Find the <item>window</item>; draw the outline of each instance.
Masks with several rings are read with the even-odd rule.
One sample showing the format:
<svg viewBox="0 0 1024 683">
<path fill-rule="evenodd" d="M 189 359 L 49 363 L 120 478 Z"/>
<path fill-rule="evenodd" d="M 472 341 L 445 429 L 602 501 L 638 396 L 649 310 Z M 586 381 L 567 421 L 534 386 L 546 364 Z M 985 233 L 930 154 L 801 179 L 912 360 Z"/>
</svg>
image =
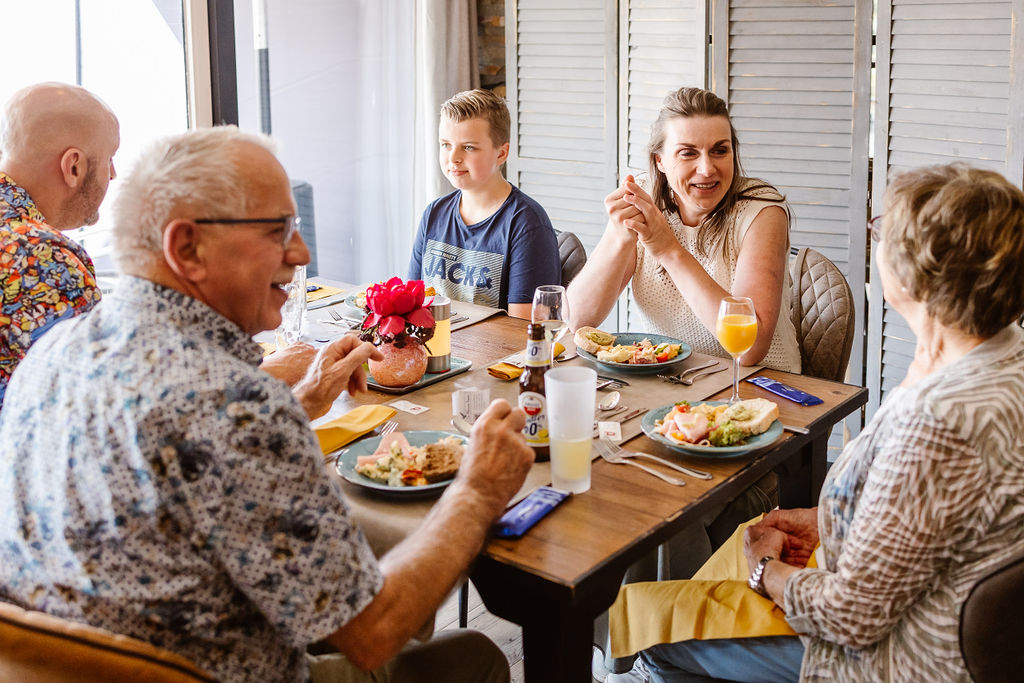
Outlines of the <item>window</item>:
<svg viewBox="0 0 1024 683">
<path fill-rule="evenodd" d="M 181 0 L 36 0 L 32 2 L 12 2 L 4 5 L 4 26 L 18 28 L 17 34 L 26 42 L 16 68 L 5 69 L 0 86 L 0 100 L 6 101 L 17 89 L 42 81 L 60 81 L 82 85 L 104 100 L 113 110 L 120 120 L 121 145 L 114 161 L 119 174 L 127 171 L 141 150 L 154 138 L 188 129 L 188 101 L 186 89 L 183 8 Z M 110 184 L 97 225 L 69 233 L 86 246 L 100 274 L 112 272 L 109 248 L 111 209 L 119 188 L 117 179 Z"/>
</svg>

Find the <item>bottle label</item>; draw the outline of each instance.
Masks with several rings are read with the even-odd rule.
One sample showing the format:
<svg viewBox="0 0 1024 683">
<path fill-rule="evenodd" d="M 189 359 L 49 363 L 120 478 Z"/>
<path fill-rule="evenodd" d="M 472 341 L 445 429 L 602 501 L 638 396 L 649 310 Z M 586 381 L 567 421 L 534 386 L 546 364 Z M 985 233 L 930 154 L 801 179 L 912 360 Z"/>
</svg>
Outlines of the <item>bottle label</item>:
<svg viewBox="0 0 1024 683">
<path fill-rule="evenodd" d="M 525 352 L 524 365 L 531 367 L 543 367 L 551 364 L 550 351 L 550 344 L 545 340 L 528 340 L 527 347 Z"/>
<path fill-rule="evenodd" d="M 520 393 L 518 403 L 520 408 L 526 413 L 526 423 L 523 429 L 523 433 L 530 447 L 544 447 L 549 445 L 549 438 L 546 411 L 546 400 L 544 395 L 530 391 Z"/>
</svg>

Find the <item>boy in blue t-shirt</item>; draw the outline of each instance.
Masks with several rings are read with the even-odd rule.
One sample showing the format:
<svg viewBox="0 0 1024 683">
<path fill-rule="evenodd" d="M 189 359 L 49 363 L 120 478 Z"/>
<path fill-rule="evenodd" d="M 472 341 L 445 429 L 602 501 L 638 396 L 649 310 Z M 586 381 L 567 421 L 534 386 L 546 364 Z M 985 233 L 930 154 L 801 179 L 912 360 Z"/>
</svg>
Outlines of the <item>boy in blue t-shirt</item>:
<svg viewBox="0 0 1024 683">
<path fill-rule="evenodd" d="M 420 279 L 443 295 L 460 300 L 506 309 L 511 316 L 530 319 L 533 291 L 540 285 L 561 284 L 561 269 L 554 230 L 544 208 L 502 177 L 501 166 L 508 159 L 510 118 L 505 102 L 491 91 L 477 89 L 456 94 L 441 106 L 439 165 L 456 190 L 432 202 L 424 211 L 414 244 L 407 278 Z"/>
</svg>

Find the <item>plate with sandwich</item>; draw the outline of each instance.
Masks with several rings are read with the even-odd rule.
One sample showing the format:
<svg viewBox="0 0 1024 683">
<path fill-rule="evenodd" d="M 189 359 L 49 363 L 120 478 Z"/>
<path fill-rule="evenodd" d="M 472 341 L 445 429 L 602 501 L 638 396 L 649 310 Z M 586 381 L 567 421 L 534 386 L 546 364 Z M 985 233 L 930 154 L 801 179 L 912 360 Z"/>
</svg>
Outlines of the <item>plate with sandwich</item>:
<svg viewBox="0 0 1024 683">
<path fill-rule="evenodd" d="M 624 332 L 609 333 L 592 327 L 581 327 L 575 332 L 574 339 L 579 355 L 596 364 L 610 370 L 627 374 L 651 374 L 662 372 L 690 356 L 692 349 L 687 343 L 664 335 Z"/>
<path fill-rule="evenodd" d="M 648 437 L 677 451 L 692 455 L 708 457 L 728 457 L 742 455 L 771 444 L 783 433 L 783 427 L 778 418 L 778 405 L 762 397 L 740 401 L 732 405 L 722 401 L 681 402 L 649 411 L 642 420 L 642 429 Z"/>
<path fill-rule="evenodd" d="M 438 494 L 451 483 L 457 472 L 468 438 L 459 434 L 444 431 L 422 430 L 393 433 L 361 440 L 340 452 L 335 465 L 338 474 L 350 483 L 382 495 L 399 498 L 419 498 Z"/>
</svg>

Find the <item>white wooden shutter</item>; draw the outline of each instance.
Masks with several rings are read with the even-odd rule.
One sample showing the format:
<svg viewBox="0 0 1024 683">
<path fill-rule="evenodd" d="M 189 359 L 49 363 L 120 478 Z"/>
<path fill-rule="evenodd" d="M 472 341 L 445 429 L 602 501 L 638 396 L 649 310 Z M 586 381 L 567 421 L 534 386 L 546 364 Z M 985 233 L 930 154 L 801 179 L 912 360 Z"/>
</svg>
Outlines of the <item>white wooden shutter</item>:
<svg viewBox="0 0 1024 683">
<path fill-rule="evenodd" d="M 880 214 L 887 177 L 894 172 L 921 166 L 962 161 L 1001 172 L 1019 185 L 1022 177 L 1022 135 L 1024 107 L 1020 63 L 1024 55 L 1020 30 L 1012 36 L 1012 24 L 1019 23 L 1024 13 L 1022 0 L 899 0 L 879 3 L 877 38 L 877 89 L 873 210 Z M 913 356 L 915 337 L 904 320 L 883 301 L 877 270 L 872 262 L 867 363 L 867 384 L 870 391 L 868 415 L 873 414 L 887 391 L 902 380 Z"/>
<path fill-rule="evenodd" d="M 619 69 L 623 76 L 620 81 L 619 155 L 620 176 L 648 170 L 647 144 L 650 136 L 650 128 L 657 115 L 666 94 L 685 86 L 704 88 L 706 84 L 706 4 L 704 0 L 623 0 L 620 4 L 620 30 Z"/>
<path fill-rule="evenodd" d="M 606 222 L 602 199 L 616 185 L 616 157 L 617 93 L 616 88 L 617 12 L 615 0 L 506 0 L 506 65 L 508 96 L 512 124 L 508 178 L 545 208 L 556 230 L 575 232 L 589 251 L 596 245 Z"/>
<path fill-rule="evenodd" d="M 870 53 L 872 2 L 868 0 L 713 0 L 712 89 L 727 101 L 740 143 L 740 157 L 746 174 L 769 182 L 785 194 L 793 215 L 790 237 L 792 247 L 812 247 L 833 261 L 844 273 L 854 294 L 859 331 L 865 329 L 865 224 L 868 188 L 868 136 L 870 104 Z M 860 383 L 863 371 L 863 337 L 855 339 L 850 364 L 852 382 Z M 839 426 L 829 444 L 838 449 L 844 441 Z M 853 433 L 859 430 L 859 419 L 851 419 L 846 427 Z"/>
<path fill-rule="evenodd" d="M 619 25 L 619 110 L 618 133 L 620 182 L 624 175 L 645 172 L 649 169 L 647 148 L 651 127 L 667 94 L 681 87 L 706 87 L 706 47 L 707 25 L 705 0 L 622 0 L 620 4 Z M 631 287 L 627 287 L 620 300 L 617 329 L 632 330 L 637 321 Z"/>
</svg>

